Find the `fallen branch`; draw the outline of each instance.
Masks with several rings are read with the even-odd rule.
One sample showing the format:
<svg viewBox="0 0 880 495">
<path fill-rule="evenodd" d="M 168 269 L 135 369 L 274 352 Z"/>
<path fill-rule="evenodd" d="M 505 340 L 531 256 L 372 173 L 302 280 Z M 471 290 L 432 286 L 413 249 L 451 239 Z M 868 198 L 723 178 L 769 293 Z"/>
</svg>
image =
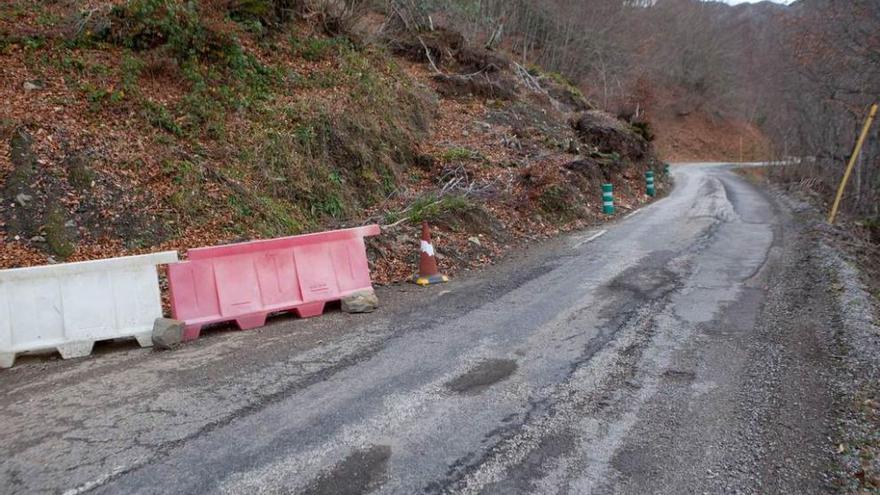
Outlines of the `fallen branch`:
<svg viewBox="0 0 880 495">
<path fill-rule="evenodd" d="M 527 69 L 517 62 L 513 62 L 515 71 L 520 78 L 528 88 L 538 93 L 547 94 L 547 92 L 541 85 L 537 78 L 536 78 L 529 73 Z"/>
<path fill-rule="evenodd" d="M 431 66 L 436 74 L 443 74 L 435 63 L 431 55 L 430 50 L 422 38 L 422 37 L 417 35 L 417 38 L 422 46 L 425 52 L 427 58 Z"/>
</svg>

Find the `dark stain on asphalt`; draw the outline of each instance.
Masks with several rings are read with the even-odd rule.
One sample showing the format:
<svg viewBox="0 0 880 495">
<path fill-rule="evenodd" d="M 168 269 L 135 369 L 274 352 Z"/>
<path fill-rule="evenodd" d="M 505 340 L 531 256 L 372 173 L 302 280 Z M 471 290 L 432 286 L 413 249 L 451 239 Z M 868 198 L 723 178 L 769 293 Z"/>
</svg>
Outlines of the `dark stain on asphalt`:
<svg viewBox="0 0 880 495">
<path fill-rule="evenodd" d="M 658 472 L 657 465 L 656 453 L 650 449 L 644 448 L 627 448 L 617 453 L 612 460 L 612 464 L 617 471 L 626 477 L 636 475 L 660 477 L 662 473 Z"/>
<path fill-rule="evenodd" d="M 548 435 L 542 439 L 537 447 L 530 451 L 528 455 L 514 467 L 510 468 L 507 475 L 504 479 L 491 483 L 480 491 L 484 494 L 496 494 L 501 495 L 521 493 L 535 493 L 539 491 L 534 482 L 550 471 L 558 460 L 575 449 L 575 434 L 569 430 L 562 433 Z"/>
<path fill-rule="evenodd" d="M 458 377 L 446 383 L 445 386 L 450 390 L 457 393 L 467 395 L 475 395 L 484 391 L 493 385 L 510 377 L 518 368 L 516 361 L 507 359 L 489 359 L 480 363 L 474 368 Z"/>
<path fill-rule="evenodd" d="M 665 253 L 662 260 L 656 260 L 662 255 L 655 255 L 654 264 L 641 264 L 627 270 L 607 284 L 607 289 L 612 296 L 622 297 L 628 300 L 648 301 L 663 297 L 676 288 L 678 276 L 663 265 L 656 265 L 657 261 L 668 263 L 673 253 Z"/>
<path fill-rule="evenodd" d="M 355 451 L 331 469 L 318 476 L 303 493 L 307 495 L 359 495 L 368 493 L 378 487 L 387 479 L 388 463 L 392 450 L 390 446 L 384 445 L 375 445 L 366 449 Z"/>
<path fill-rule="evenodd" d="M 669 381 L 674 382 L 692 382 L 695 378 L 695 373 L 690 371 L 679 370 L 673 369 L 668 369 L 663 374 L 663 378 Z"/>
</svg>

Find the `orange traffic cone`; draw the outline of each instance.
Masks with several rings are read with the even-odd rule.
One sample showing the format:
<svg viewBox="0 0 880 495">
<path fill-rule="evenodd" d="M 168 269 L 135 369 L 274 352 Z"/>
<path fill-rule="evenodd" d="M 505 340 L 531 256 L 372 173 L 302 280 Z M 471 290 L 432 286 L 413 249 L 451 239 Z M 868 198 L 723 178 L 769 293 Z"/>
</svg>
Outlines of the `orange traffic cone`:
<svg viewBox="0 0 880 495">
<path fill-rule="evenodd" d="M 440 275 L 435 256 L 435 251 L 432 242 L 429 227 L 426 221 L 422 223 L 422 233 L 420 245 L 420 258 L 419 273 L 413 277 L 413 282 L 419 285 L 424 286 L 448 282 L 449 278 L 441 273 Z"/>
</svg>

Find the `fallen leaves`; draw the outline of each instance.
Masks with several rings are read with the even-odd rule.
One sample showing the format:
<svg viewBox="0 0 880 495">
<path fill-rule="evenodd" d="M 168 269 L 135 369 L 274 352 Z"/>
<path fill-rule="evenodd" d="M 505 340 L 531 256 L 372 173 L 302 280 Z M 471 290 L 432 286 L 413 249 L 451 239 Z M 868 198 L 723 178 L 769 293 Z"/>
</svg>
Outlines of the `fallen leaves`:
<svg viewBox="0 0 880 495">
<path fill-rule="evenodd" d="M 121 88 L 116 76 L 126 52 L 109 44 L 63 51 L 52 49 L 51 41 L 38 65 L 20 44 L 10 44 L 4 53 L 4 69 L 0 77 L 0 181 L 12 173 L 6 127 L 25 126 L 33 135 L 39 171 L 32 186 L 43 191 L 68 172 L 65 160 L 77 151 L 90 150 L 95 177 L 88 192 L 64 187 L 55 199 L 69 211 L 87 215 L 117 230 L 77 224 L 78 242 L 69 262 L 177 249 L 184 257 L 187 249 L 257 238 L 257 230 L 247 225 L 232 233 L 235 221 L 227 207 L 193 213 L 193 218 L 176 218 L 171 201 L 192 201 L 197 194 L 219 204 L 236 199 L 234 189 L 195 172 L 189 179 L 167 169 L 166 160 L 176 160 L 222 167 L 225 160 L 239 152 L 234 142 L 199 138 L 196 143 L 184 142 L 145 122 L 143 111 L 127 90 L 115 104 L 97 107 L 88 101 L 79 82 L 102 88 Z M 606 220 L 599 212 L 601 193 L 596 185 L 595 202 L 585 201 L 582 215 L 565 221 L 541 210 L 537 197 L 545 188 L 566 183 L 572 176 L 562 167 L 573 158 L 564 145 L 575 137 L 566 116 L 545 99 L 531 97 L 527 91 L 521 101 L 495 101 L 477 98 L 445 99 L 431 94 L 430 126 L 416 150 L 434 164 L 429 167 L 410 167 L 398 174 L 396 192 L 345 224 L 385 223 L 386 216 L 403 211 L 417 199 L 429 195 L 463 195 L 480 213 L 442 213 L 431 220 L 441 269 L 451 275 L 496 262 L 518 246 Z M 368 244 L 374 281 L 383 284 L 408 280 L 417 268 L 419 228 L 405 220 Z M 333 84 L 302 87 L 273 95 L 273 111 L 308 112 L 303 101 L 337 116 L 351 110 L 353 94 L 345 85 Z M 335 57 L 307 60 L 268 48 L 250 36 L 240 37 L 244 49 L 265 64 L 277 67 L 291 77 L 317 80 L 344 69 Z M 148 102 L 169 106 L 183 100 L 188 93 L 187 84 L 172 63 L 158 59 L 148 61 L 136 89 Z M 0 204 L 0 269 L 58 262 L 38 243 L 8 235 L 4 206 Z M 166 241 L 132 246 L 138 225 L 121 226 L 138 215 L 154 222 L 161 218 L 173 233 Z M 431 93 L 433 73 L 422 64 L 397 60 L 404 71 L 384 83 L 414 85 Z M 619 204 L 634 208 L 645 202 L 638 180 L 619 176 L 616 191 Z M 246 136 L 254 130 L 242 110 L 228 113 L 224 126 L 231 135 Z M 11 31 L 23 26 L 38 31 L 36 16 L 26 12 L 24 17 L 0 26 Z M 22 83 L 39 79 L 43 87 L 25 91 Z M 534 173 L 539 182 L 523 181 L 524 173 Z M 316 228 L 340 228 L 335 220 Z M 53 4 L 46 8 L 53 11 L 67 7 Z M 244 183 L 250 191 L 258 187 Z"/>
</svg>

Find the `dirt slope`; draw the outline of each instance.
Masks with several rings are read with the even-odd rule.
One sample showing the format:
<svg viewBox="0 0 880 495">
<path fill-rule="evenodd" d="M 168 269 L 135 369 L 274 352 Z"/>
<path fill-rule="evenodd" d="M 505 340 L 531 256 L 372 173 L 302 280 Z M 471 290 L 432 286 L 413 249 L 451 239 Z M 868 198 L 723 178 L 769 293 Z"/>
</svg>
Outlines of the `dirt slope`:
<svg viewBox="0 0 880 495">
<path fill-rule="evenodd" d="M 371 222 L 386 224 L 386 235 L 371 246 L 376 278 L 381 282 L 406 278 L 412 268 L 417 223 L 427 219 L 436 225 L 444 269 L 452 271 L 490 261 L 514 243 L 599 221 L 602 182 L 614 181 L 623 211 L 644 202 L 642 178 L 646 168 L 663 169 L 648 145 L 633 129 L 595 111 L 564 77 L 517 65 L 501 54 L 468 47 L 457 33 L 440 30 L 415 38 L 406 33 L 384 33 L 376 43 L 343 34 L 333 19 L 281 14 L 257 7 L 271 2 L 168 2 L 156 0 L 92 1 L 85 4 L 16 0 L 0 5 L 0 98 L 9 103 L 0 109 L 0 267 L 25 266 L 286 235 Z M 432 55 L 429 64 L 422 43 Z"/>
<path fill-rule="evenodd" d="M 712 116 L 701 111 L 685 115 L 663 116 L 653 119 L 653 126 L 656 130 L 656 139 L 654 143 L 660 156 L 665 160 L 676 162 L 719 161 L 748 162 L 766 160 L 772 156 L 772 147 L 768 138 L 754 125 L 738 120 Z"/>
</svg>

